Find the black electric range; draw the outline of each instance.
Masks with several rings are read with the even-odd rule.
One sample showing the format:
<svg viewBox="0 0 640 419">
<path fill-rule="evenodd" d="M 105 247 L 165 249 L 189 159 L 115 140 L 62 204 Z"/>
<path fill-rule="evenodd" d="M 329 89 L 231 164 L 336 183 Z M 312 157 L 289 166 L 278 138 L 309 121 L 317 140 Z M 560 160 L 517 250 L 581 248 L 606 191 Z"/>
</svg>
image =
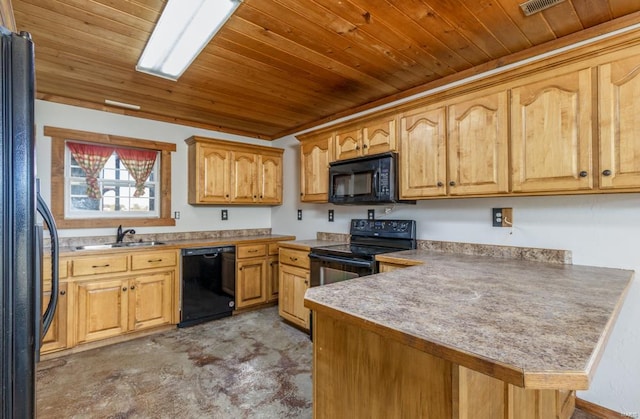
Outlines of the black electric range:
<svg viewBox="0 0 640 419">
<path fill-rule="evenodd" d="M 313 248 L 309 256 L 311 263 L 311 286 L 317 286 L 377 273 L 377 264 L 374 257 L 378 254 L 387 253 L 416 248 L 416 222 L 412 220 L 380 220 L 352 219 L 350 226 L 350 244 L 340 244 Z"/>
</svg>

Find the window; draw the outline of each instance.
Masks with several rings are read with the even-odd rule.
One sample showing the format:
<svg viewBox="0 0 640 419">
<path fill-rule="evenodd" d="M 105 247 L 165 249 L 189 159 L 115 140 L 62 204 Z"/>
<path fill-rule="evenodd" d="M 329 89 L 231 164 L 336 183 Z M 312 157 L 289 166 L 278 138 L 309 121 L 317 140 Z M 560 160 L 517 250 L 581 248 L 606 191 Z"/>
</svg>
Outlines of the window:
<svg viewBox="0 0 640 419">
<path fill-rule="evenodd" d="M 59 228 L 115 227 L 120 224 L 152 226 L 176 224 L 170 216 L 171 207 L 170 190 L 171 168 L 170 152 L 175 150 L 174 144 L 85 132 L 45 127 L 45 135 L 52 137 L 52 211 Z"/>
<path fill-rule="evenodd" d="M 148 155 L 142 156 L 148 159 L 149 163 L 141 178 L 141 188 L 137 188 L 138 182 L 129 171 L 127 165 L 120 155 L 124 151 L 134 152 L 139 150 L 127 148 L 111 151 L 111 147 L 102 147 L 108 156 L 102 169 L 96 174 L 95 181 L 97 188 L 97 194 L 88 186 L 87 171 L 77 160 L 72 150 L 73 146 L 80 145 L 74 142 L 66 142 L 65 153 L 65 218 L 101 217 L 106 213 L 114 217 L 158 217 L 159 213 L 156 200 L 159 187 L 158 174 L 159 160 L 157 151 L 147 151 Z"/>
</svg>

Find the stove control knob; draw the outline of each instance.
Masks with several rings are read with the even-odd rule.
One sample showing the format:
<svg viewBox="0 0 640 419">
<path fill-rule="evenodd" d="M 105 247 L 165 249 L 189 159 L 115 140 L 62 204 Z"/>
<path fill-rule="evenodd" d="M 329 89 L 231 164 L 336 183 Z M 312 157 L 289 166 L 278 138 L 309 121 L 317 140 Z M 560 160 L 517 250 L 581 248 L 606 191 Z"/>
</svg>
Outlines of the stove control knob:
<svg viewBox="0 0 640 419">
<path fill-rule="evenodd" d="M 366 220 L 359 220 L 357 223 L 356 228 L 360 229 L 364 229 L 365 228 L 367 224 Z"/>
</svg>

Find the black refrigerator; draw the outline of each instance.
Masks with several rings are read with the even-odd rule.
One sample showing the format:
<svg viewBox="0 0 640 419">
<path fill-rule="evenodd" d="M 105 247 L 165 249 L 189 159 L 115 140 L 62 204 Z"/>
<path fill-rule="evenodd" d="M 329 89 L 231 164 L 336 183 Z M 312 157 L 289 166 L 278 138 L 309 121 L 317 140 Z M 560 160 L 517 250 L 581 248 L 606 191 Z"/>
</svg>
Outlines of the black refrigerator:
<svg viewBox="0 0 640 419">
<path fill-rule="evenodd" d="M 2 273 L 0 292 L 1 315 L 0 319 L 2 391 L 0 405 L 2 418 L 26 418 L 35 417 L 35 371 L 42 339 L 54 315 L 58 292 L 58 243 L 54 220 L 37 190 L 35 162 L 34 104 L 35 94 L 34 48 L 28 33 L 15 34 L 0 26 L 1 43 L 0 70 L 2 78 L 0 89 L 0 110 L 2 121 L 0 125 L 0 208 L 2 241 L 0 251 L 0 269 Z M 42 295 L 43 225 L 46 225 L 51 242 L 52 264 L 51 298 L 46 309 L 42 311 Z"/>
</svg>

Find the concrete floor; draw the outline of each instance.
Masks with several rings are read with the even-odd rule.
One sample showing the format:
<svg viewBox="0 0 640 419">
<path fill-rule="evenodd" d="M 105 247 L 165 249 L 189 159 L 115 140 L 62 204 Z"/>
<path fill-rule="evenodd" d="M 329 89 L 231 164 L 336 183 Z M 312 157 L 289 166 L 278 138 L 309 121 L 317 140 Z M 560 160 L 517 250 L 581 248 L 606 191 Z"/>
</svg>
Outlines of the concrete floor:
<svg viewBox="0 0 640 419">
<path fill-rule="evenodd" d="M 38 419 L 55 418 L 243 418 L 311 418 L 311 381 L 312 345 L 307 335 L 281 321 L 275 307 L 264 309 L 183 329 L 176 329 L 118 344 L 41 362 L 37 374 L 37 415 Z M 577 411 L 573 419 L 592 419 L 592 416 Z"/>
</svg>

